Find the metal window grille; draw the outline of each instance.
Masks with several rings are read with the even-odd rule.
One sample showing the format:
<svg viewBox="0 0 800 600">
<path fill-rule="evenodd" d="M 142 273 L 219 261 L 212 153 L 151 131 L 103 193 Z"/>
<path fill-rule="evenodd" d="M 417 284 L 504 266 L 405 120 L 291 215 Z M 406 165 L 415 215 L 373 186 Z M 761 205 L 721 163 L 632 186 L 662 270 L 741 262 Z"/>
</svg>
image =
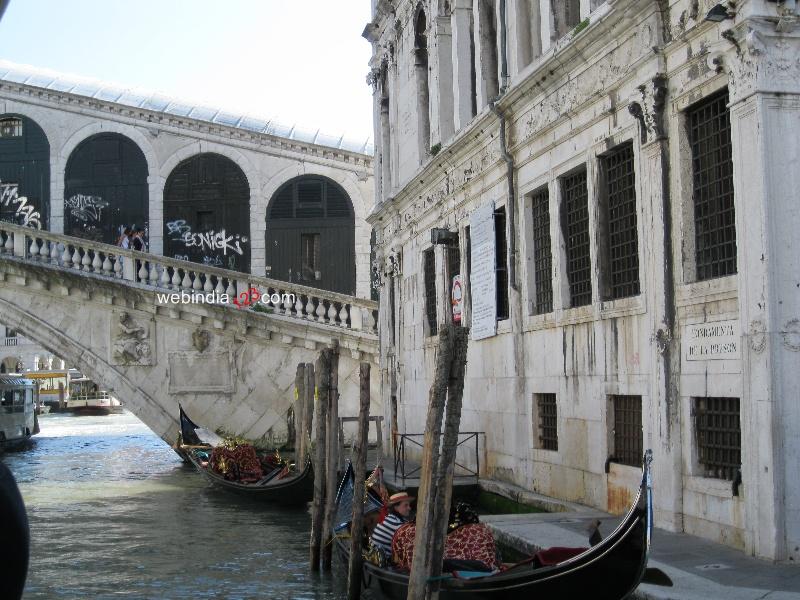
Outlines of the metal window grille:
<svg viewBox="0 0 800 600">
<path fill-rule="evenodd" d="M 17 118 L 8 118 L 0 120 L 0 138 L 22 137 L 23 133 L 23 123 L 21 119 Z"/>
<path fill-rule="evenodd" d="M 575 307 L 590 304 L 592 299 L 589 224 L 587 180 L 586 171 L 582 171 L 562 178 L 562 224 L 566 243 L 567 265 L 567 274 L 569 283 L 571 307 Z"/>
<path fill-rule="evenodd" d="M 537 405 L 539 436 L 539 448 L 549 450 L 558 451 L 557 422 L 557 411 L 556 394 L 536 394 L 535 397 Z"/>
<path fill-rule="evenodd" d="M 454 246 L 447 246 L 446 250 L 448 270 L 448 276 L 451 280 L 452 284 L 452 278 L 460 273 L 460 264 L 461 260 L 460 253 L 460 249 L 458 245 L 458 241 L 456 241 Z"/>
<path fill-rule="evenodd" d="M 734 480 L 741 465 L 740 398 L 714 397 L 695 398 L 695 420 L 699 461 L 705 477 Z"/>
<path fill-rule="evenodd" d="M 437 323 L 436 282 L 435 263 L 434 249 L 430 249 L 423 252 L 424 270 L 425 296 L 425 310 L 427 326 L 427 335 L 432 336 L 438 334 Z"/>
<path fill-rule="evenodd" d="M 495 268 L 496 272 L 496 319 L 499 320 L 509 319 L 508 276 L 507 261 L 506 217 L 505 207 L 500 207 L 495 212 L 495 233 L 496 243 L 495 254 L 496 264 Z"/>
<path fill-rule="evenodd" d="M 535 314 L 541 314 L 553 311 L 552 272 L 552 254 L 550 228 L 549 196 L 547 188 L 533 195 L 532 208 L 535 288 L 535 303 L 534 310 Z"/>
<path fill-rule="evenodd" d="M 610 298 L 615 299 L 638 295 L 640 291 L 636 200 L 633 145 L 626 144 L 604 159 L 607 202 L 609 287 Z"/>
<path fill-rule="evenodd" d="M 737 273 L 736 245 L 731 134 L 727 90 L 694 106 L 688 111 L 689 133 L 692 156 L 696 265 L 698 281 Z"/>
<path fill-rule="evenodd" d="M 612 396 L 614 413 L 614 445 L 613 460 L 618 463 L 637 467 L 642 465 L 643 450 L 642 409 L 641 396 L 617 395 Z"/>
</svg>

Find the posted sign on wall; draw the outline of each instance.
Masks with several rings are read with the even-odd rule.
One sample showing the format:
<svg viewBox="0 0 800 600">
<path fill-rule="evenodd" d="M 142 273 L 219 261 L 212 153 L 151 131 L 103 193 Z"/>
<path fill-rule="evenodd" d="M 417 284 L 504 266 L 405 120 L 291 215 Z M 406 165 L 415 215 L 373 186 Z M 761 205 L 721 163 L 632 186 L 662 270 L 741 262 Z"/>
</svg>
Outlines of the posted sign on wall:
<svg viewBox="0 0 800 600">
<path fill-rule="evenodd" d="M 740 327 L 738 319 L 721 321 L 687 325 L 684 332 L 683 344 L 685 357 L 687 361 L 705 360 L 740 359 Z"/>
<path fill-rule="evenodd" d="M 471 334 L 474 341 L 494 336 L 496 332 L 496 288 L 495 253 L 494 202 L 490 202 L 475 209 L 470 216 L 471 263 L 470 278 L 470 289 L 472 301 L 471 320 Z"/>
</svg>

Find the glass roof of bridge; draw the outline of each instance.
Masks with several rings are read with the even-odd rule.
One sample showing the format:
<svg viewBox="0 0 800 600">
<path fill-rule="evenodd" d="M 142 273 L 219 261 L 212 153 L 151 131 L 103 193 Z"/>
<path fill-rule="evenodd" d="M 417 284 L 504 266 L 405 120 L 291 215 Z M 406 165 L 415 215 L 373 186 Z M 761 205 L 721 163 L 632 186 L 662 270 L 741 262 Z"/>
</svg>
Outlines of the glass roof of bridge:
<svg viewBox="0 0 800 600">
<path fill-rule="evenodd" d="M 373 139 L 357 139 L 312 128 L 308 130 L 297 125 L 282 123 L 273 119 L 267 119 L 226 111 L 220 108 L 192 104 L 160 94 L 132 88 L 126 88 L 92 79 L 69 75 L 64 75 L 57 72 L 0 60 L 0 80 L 8 81 L 97 99 L 103 101 L 209 122 L 298 141 L 358 153 L 374 155 Z"/>
</svg>

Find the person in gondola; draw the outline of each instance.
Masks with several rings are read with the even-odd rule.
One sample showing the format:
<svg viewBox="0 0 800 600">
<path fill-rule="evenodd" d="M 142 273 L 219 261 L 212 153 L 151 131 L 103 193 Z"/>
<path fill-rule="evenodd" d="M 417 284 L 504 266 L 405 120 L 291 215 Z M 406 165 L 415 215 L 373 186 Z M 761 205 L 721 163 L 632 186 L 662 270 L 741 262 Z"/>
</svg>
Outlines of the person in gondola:
<svg viewBox="0 0 800 600">
<path fill-rule="evenodd" d="M 411 502 L 415 499 L 405 492 L 399 492 L 394 494 L 389 498 L 388 505 L 388 513 L 382 522 L 377 525 L 372 533 L 371 539 L 372 545 L 376 547 L 384 553 L 387 557 L 391 557 L 392 549 L 392 540 L 396 531 L 404 524 L 410 521 L 411 511 Z"/>
</svg>

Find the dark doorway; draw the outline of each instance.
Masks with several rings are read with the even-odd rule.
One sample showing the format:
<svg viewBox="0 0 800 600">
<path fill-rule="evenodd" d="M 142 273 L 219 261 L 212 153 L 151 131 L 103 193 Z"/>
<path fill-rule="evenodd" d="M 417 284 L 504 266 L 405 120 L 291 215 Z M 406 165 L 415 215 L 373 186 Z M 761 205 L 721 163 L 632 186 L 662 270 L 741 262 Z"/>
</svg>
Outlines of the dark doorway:
<svg viewBox="0 0 800 600">
<path fill-rule="evenodd" d="M 149 205 L 147 162 L 141 149 L 127 137 L 116 133 L 101 133 L 93 136 L 82 142 L 72 153 L 67 164 L 65 176 L 64 211 L 64 228 L 65 234 L 112 244 L 116 243 L 122 227 L 143 227 L 147 235 Z"/>
<path fill-rule="evenodd" d="M 246 176 L 236 163 L 220 154 L 204 153 L 192 157 L 180 163 L 171 173 L 166 183 L 164 197 L 164 255 L 212 266 L 246 272 L 250 271 L 249 211 L 250 190 Z"/>
<path fill-rule="evenodd" d="M 48 229 L 50 196 L 50 170 L 49 143 L 43 131 L 33 120 L 19 115 L 7 114 L 0 117 L 0 220 L 14 223 L 38 229 Z"/>
<path fill-rule="evenodd" d="M 318 176 L 302 176 L 285 183 L 275 194 L 268 205 L 266 228 L 266 275 L 271 278 L 355 296 L 355 228 L 353 207 L 349 197 L 341 187 L 330 179 Z"/>
</svg>

